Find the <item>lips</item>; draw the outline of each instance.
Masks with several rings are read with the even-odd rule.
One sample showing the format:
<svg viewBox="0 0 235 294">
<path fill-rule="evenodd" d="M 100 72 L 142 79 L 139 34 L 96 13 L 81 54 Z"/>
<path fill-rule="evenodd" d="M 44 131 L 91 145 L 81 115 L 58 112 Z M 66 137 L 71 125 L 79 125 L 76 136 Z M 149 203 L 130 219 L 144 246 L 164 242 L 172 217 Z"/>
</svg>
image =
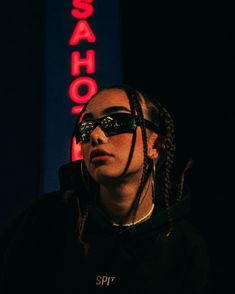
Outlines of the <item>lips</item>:
<svg viewBox="0 0 235 294">
<path fill-rule="evenodd" d="M 101 149 L 95 149 L 97 150 L 93 150 L 90 154 L 90 160 L 91 160 L 97 157 L 97 158 L 103 156 L 111 156 L 111 154 Z"/>
</svg>

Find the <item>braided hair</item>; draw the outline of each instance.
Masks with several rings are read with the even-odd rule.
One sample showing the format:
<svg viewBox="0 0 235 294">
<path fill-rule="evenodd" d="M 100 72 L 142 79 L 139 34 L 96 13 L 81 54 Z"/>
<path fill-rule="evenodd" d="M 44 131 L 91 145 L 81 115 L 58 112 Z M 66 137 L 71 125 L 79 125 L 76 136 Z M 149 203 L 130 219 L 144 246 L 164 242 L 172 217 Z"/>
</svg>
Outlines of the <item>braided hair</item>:
<svg viewBox="0 0 235 294">
<path fill-rule="evenodd" d="M 147 96 L 146 93 L 139 91 L 127 85 L 113 85 L 115 86 L 106 87 L 99 90 L 91 99 L 93 99 L 96 95 L 104 90 L 115 89 L 120 89 L 125 92 L 129 100 L 131 112 L 133 114 L 137 114 L 142 135 L 144 157 L 142 177 L 141 178 L 139 187 L 138 187 L 134 201 L 129 213 L 133 213 L 133 224 L 136 215 L 143 190 L 148 179 L 152 171 L 153 167 L 156 169 L 156 175 L 154 180 L 158 187 L 161 187 L 161 192 L 163 195 L 165 207 L 167 211 L 169 224 L 165 237 L 169 237 L 172 231 L 173 223 L 170 206 L 171 206 L 171 195 L 172 191 L 171 182 L 172 181 L 171 176 L 174 162 L 175 148 L 175 137 L 173 120 L 167 110 L 154 98 Z M 88 244 L 84 239 L 84 233 L 87 220 L 89 216 L 89 210 L 91 199 L 95 189 L 97 189 L 97 184 L 89 175 L 84 165 L 81 166 L 82 172 L 82 178 L 90 196 L 87 201 L 87 205 L 82 210 L 78 200 L 79 217 L 78 222 L 78 235 L 80 243 L 84 246 L 85 253 L 88 253 Z M 141 104 L 144 102 L 146 103 L 148 119 L 159 127 L 158 142 L 158 148 L 160 152 L 159 158 L 156 163 L 149 159 L 147 152 L 148 148 L 146 131 L 144 117 Z M 127 164 L 123 173 L 128 169 L 134 150 L 136 134 L 133 134 L 132 144 Z M 77 116 L 76 125 L 80 120 L 86 108 L 86 104 L 78 117 Z"/>
<path fill-rule="evenodd" d="M 165 207 L 167 211 L 169 223 L 169 227 L 166 237 L 169 237 L 172 231 L 173 221 L 170 208 L 172 200 L 172 171 L 174 163 L 175 151 L 175 129 L 173 120 L 171 116 L 167 110 L 154 98 L 149 99 L 146 95 L 143 95 L 149 112 L 149 118 L 154 122 L 154 117 L 159 117 L 159 144 L 160 157 L 156 165 L 156 176 L 155 180 L 158 184 L 164 197 L 164 201 Z"/>
<path fill-rule="evenodd" d="M 174 163 L 175 149 L 175 129 L 173 119 L 167 110 L 160 104 L 156 98 L 152 97 L 150 98 L 146 93 L 138 91 L 127 86 L 123 86 L 122 88 L 126 93 L 129 99 L 130 103 L 134 108 L 137 113 L 142 133 L 144 155 L 143 172 L 141 180 L 134 203 L 134 211 L 137 211 L 142 191 L 143 191 L 145 184 L 154 165 L 156 172 L 155 178 L 154 180 L 161 189 L 160 193 L 163 193 L 165 207 L 167 211 L 169 224 L 168 230 L 164 236 L 169 237 L 172 231 L 173 223 L 170 207 L 171 207 L 172 184 L 172 171 Z M 144 100 L 148 113 L 148 119 L 159 127 L 158 149 L 160 152 L 160 157 L 157 163 L 152 162 L 151 164 L 147 155 L 147 141 L 145 124 L 141 104 Z"/>
</svg>

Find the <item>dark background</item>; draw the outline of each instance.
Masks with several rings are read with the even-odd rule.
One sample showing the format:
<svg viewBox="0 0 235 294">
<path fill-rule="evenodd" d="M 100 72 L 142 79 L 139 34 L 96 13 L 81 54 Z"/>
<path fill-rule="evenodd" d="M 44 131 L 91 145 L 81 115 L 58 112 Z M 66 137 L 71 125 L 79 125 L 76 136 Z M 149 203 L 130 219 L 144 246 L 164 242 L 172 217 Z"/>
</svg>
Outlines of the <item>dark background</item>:
<svg viewBox="0 0 235 294">
<path fill-rule="evenodd" d="M 41 130 L 41 123 L 43 119 L 43 91 L 45 86 L 44 79 L 44 42 L 45 36 L 44 9 L 44 5 L 43 1 L 30 1 L 28 0 L 18 1 L 1 2 L 0 34 L 1 38 L 0 55 L 0 88 L 1 110 L 0 120 L 1 130 L 1 181 L 0 220 L 6 219 L 10 215 L 14 214 L 16 210 L 24 205 L 34 196 L 38 194 L 40 185 L 41 169 L 41 159 L 42 161 L 41 146 L 42 137 Z"/>
<path fill-rule="evenodd" d="M 185 6 L 167 3 L 161 5 L 152 1 L 120 1 L 122 67 L 123 81 L 139 88 L 154 91 L 160 100 L 172 114 L 176 125 L 177 151 L 177 162 L 182 166 L 191 157 L 195 162 L 187 180 L 193 192 L 190 220 L 199 228 L 206 239 L 211 260 L 216 291 L 220 293 L 235 293 L 234 278 L 234 248 L 233 244 L 234 224 L 234 166 L 233 155 L 235 147 L 234 130 L 234 109 L 232 105 L 235 95 L 235 48 L 234 5 L 223 2 L 211 5 L 199 2 Z M 1 85 L 0 89 L 1 105 L 1 220 L 8 218 L 18 209 L 39 193 L 42 170 L 42 150 L 41 143 L 43 139 L 42 129 L 43 115 L 43 91 L 45 87 L 44 71 L 45 37 L 45 8 L 44 1 L 34 1 L 24 0 L 1 4 L 3 17 L 1 19 Z"/>
<path fill-rule="evenodd" d="M 121 17 L 123 72 L 123 78 L 126 83 L 130 83 L 138 88 L 156 93 L 161 103 L 167 108 L 174 118 L 176 127 L 176 144 L 177 164 L 180 169 L 188 159 L 193 159 L 194 163 L 193 167 L 186 179 L 192 190 L 192 205 L 190 219 L 201 231 L 207 243 L 212 266 L 216 293 L 235 293 L 234 278 L 234 244 L 233 240 L 234 228 L 234 161 L 235 139 L 234 125 L 235 71 L 235 44 L 234 5 L 223 2 L 216 4 L 200 2 L 179 6 L 179 3 L 150 3 L 150 1 L 128 1 L 121 1 Z"/>
</svg>

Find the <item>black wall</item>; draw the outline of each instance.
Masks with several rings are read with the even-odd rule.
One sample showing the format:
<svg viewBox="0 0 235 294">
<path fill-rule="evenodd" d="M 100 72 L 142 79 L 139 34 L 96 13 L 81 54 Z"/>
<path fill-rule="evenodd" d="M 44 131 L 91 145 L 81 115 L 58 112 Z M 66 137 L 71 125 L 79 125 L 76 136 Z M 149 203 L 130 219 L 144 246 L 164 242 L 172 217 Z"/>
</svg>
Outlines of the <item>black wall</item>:
<svg viewBox="0 0 235 294">
<path fill-rule="evenodd" d="M 234 255 L 233 248 L 234 217 L 232 217 L 234 204 L 234 161 L 235 139 L 234 131 L 235 113 L 232 105 L 235 95 L 235 47 L 234 6 L 220 3 L 217 5 L 193 3 L 180 7 L 178 2 L 174 4 L 170 3 L 161 4 L 149 1 L 134 1 L 127 0 L 121 1 L 122 29 L 123 81 L 129 83 L 142 90 L 155 93 L 159 100 L 170 112 L 175 120 L 176 130 L 176 155 L 177 165 L 179 170 L 190 157 L 194 160 L 193 168 L 186 179 L 192 190 L 192 205 L 190 219 L 201 231 L 207 243 L 212 265 L 216 293 L 234 293 L 235 288 L 232 279 Z"/>
<path fill-rule="evenodd" d="M 1 172 L 0 221 L 9 217 L 19 208 L 27 203 L 38 194 L 40 182 L 40 159 L 41 119 L 43 119 L 42 106 L 42 93 L 44 84 L 43 79 L 43 60 L 44 12 L 43 1 L 33 1 L 25 0 L 23 1 L 6 1 L 1 4 L 1 45 L 0 49 L 1 61 L 0 82 L 1 116 Z"/>
</svg>

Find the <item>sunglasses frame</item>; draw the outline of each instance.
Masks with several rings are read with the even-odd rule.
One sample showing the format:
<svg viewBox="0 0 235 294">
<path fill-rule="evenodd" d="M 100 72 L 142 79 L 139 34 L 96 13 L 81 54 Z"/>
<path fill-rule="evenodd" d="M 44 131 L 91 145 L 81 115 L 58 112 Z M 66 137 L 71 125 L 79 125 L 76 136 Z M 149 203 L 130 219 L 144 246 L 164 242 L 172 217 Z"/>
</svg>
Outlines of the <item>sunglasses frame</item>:
<svg viewBox="0 0 235 294">
<path fill-rule="evenodd" d="M 123 133 L 133 133 L 136 129 L 136 127 L 141 124 L 140 123 L 139 116 L 128 113 L 120 112 L 116 112 L 102 117 L 98 119 L 86 119 L 82 121 L 76 126 L 75 130 L 74 135 L 76 138 L 76 143 L 80 142 L 84 143 L 89 142 L 90 136 L 92 131 L 98 126 L 100 126 L 102 130 L 108 137 L 111 136 Z M 113 130 L 106 133 L 106 131 L 103 126 L 101 122 L 105 123 L 104 121 L 109 119 L 110 117 L 110 121 L 114 121 L 113 120 L 122 118 L 122 122 L 126 121 L 126 125 L 120 126 L 119 124 L 115 130 L 115 126 L 113 126 Z M 85 132 L 81 133 L 80 129 L 81 127 L 85 122 L 93 122 L 93 125 L 91 130 L 89 130 L 90 134 L 89 135 L 89 139 L 82 139 L 82 135 L 87 133 Z M 152 122 L 146 119 L 144 119 L 145 125 L 145 127 L 157 133 L 158 133 L 159 129 L 157 125 L 156 125 Z"/>
</svg>

